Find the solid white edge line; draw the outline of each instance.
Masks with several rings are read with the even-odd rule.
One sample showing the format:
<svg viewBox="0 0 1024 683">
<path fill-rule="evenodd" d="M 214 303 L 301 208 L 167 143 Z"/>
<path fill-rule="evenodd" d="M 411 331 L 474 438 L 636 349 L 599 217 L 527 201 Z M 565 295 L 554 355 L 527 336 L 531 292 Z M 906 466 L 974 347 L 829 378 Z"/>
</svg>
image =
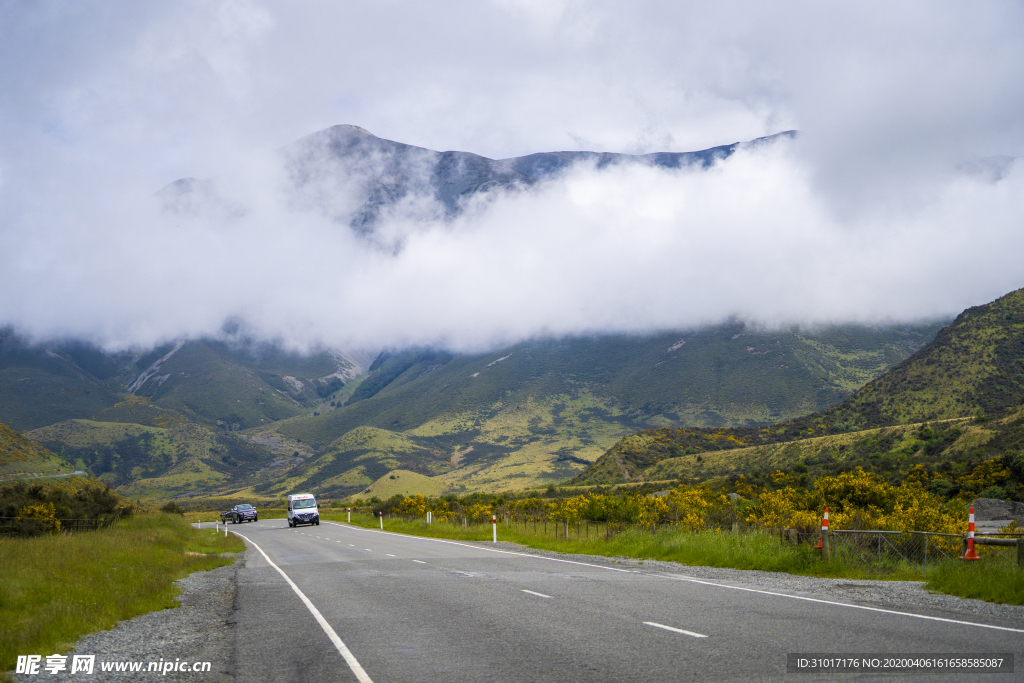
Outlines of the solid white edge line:
<svg viewBox="0 0 1024 683">
<path fill-rule="evenodd" d="M 637 574 L 642 573 L 637 571 L 609 567 L 581 562 L 508 551 L 501 550 L 441 539 L 423 537 L 365 528 L 352 525 L 336 523 L 325 520 L 325 523 L 332 524 L 349 529 L 374 533 L 399 536 L 404 538 L 435 542 L 459 546 L 501 554 L 505 554 L 583 566 L 624 573 L 632 573 Z"/>
<path fill-rule="evenodd" d="M 581 562 L 494 549 L 446 540 L 415 536 L 360 527 L 327 521 L 330 523 L 348 529 L 401 536 L 406 538 L 436 542 L 472 548 L 485 551 L 579 565 L 620 572 L 640 574 L 647 576 L 684 581 L 718 587 L 825 604 L 935 621 L 1024 634 L 1024 629 L 1019 629 L 904 612 L 831 601 L 768 591 L 727 585 L 690 578 L 620 569 Z"/>
<path fill-rule="evenodd" d="M 551 599 L 551 596 L 525 589 L 521 589 L 521 592 L 527 593 L 533 595 L 544 598 Z"/>
<path fill-rule="evenodd" d="M 237 535 L 253 545 L 263 556 L 271 567 L 275 569 L 285 580 L 306 606 L 344 659 L 360 683 L 374 683 L 368 675 L 351 652 L 319 611 L 309 599 L 280 567 L 276 565 L 260 547 L 242 534 L 232 531 Z"/>
<path fill-rule="evenodd" d="M 642 622 L 646 625 L 686 635 L 697 638 L 706 638 L 709 636 L 702 634 L 677 628 L 653 622 Z"/>
<path fill-rule="evenodd" d="M 839 602 L 756 589 L 733 586 L 686 577 L 665 576 L 665 578 L 711 586 L 780 597 L 817 603 L 889 614 L 961 625 L 1011 632 L 1024 633 L 1024 629 L 1019 629 L 931 616 Z"/>
</svg>

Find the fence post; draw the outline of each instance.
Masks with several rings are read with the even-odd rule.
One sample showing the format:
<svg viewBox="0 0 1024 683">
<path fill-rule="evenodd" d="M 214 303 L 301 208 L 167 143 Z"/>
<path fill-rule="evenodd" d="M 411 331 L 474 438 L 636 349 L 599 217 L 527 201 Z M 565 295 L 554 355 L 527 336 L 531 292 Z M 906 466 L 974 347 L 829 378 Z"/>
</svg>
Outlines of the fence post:
<svg viewBox="0 0 1024 683">
<path fill-rule="evenodd" d="M 737 521 L 733 521 L 732 524 L 732 533 L 734 534 L 738 534 L 739 530 L 739 522 Z"/>
</svg>

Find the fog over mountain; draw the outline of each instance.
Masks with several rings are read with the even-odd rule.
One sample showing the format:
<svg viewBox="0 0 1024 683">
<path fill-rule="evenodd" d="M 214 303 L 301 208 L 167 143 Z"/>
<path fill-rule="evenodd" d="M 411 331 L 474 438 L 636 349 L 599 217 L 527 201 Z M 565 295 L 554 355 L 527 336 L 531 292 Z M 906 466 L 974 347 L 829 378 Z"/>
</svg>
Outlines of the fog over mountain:
<svg viewBox="0 0 1024 683">
<path fill-rule="evenodd" d="M 703 4 L 505 1 L 491 3 L 407 5 L 231 2 L 197 3 L 4 4 L 0 52 L 0 323 L 37 338 L 76 337 L 115 349 L 237 330 L 297 347 L 373 348 L 430 345 L 473 351 L 534 337 L 688 328 L 737 317 L 762 325 L 911 321 L 950 315 L 1024 285 L 1024 121 L 1024 49 L 1019 39 L 1024 9 L 1002 4 L 910 3 L 897 7 L 790 4 L 785 11 L 752 3 Z M 732 146 L 792 129 L 800 134 Z"/>
</svg>

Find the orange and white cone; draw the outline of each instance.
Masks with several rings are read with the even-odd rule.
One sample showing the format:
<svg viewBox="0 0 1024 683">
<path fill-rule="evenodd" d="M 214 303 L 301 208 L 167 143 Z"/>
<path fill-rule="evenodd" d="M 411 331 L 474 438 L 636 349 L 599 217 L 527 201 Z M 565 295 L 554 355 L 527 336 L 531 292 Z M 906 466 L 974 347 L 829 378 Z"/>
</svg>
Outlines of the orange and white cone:
<svg viewBox="0 0 1024 683">
<path fill-rule="evenodd" d="M 822 525 L 821 532 L 818 543 L 813 549 L 822 549 L 823 545 L 823 539 L 828 533 L 829 528 L 828 507 L 826 507 L 825 510 Z"/>
<path fill-rule="evenodd" d="M 970 511 L 968 527 L 967 545 L 967 549 L 965 553 L 960 559 L 967 560 L 978 560 L 980 559 L 976 552 L 974 547 L 975 527 L 975 523 L 974 508 L 971 506 Z"/>
</svg>

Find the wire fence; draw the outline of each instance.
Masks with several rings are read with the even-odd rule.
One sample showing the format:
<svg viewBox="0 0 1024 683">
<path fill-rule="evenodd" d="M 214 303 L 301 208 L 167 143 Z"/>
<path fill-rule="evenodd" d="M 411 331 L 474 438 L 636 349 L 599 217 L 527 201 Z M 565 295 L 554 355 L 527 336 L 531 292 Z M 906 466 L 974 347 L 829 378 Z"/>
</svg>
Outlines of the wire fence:
<svg viewBox="0 0 1024 683">
<path fill-rule="evenodd" d="M 32 536 L 41 535 L 57 531 L 64 534 L 85 531 L 91 531 L 108 528 L 117 522 L 123 515 L 123 509 L 118 509 L 115 513 L 98 518 L 82 519 L 56 519 L 33 517 L 0 517 L 0 536 Z"/>
<path fill-rule="evenodd" d="M 929 567 L 941 562 L 961 559 L 967 548 L 966 535 L 921 531 L 905 531 L 830 529 L 829 534 L 829 559 L 853 566 L 859 566 L 876 574 L 913 573 L 925 574 Z M 498 513 L 497 520 L 504 527 L 517 527 L 526 533 L 547 538 L 571 540 L 610 539 L 629 531 L 656 535 L 661 531 L 682 529 L 679 523 L 668 522 L 640 524 L 614 520 L 556 519 L 544 514 Z M 1024 532 L 977 532 L 975 550 L 981 561 L 1015 564 L 1024 568 Z M 708 521 L 698 528 L 687 527 L 688 531 L 716 530 L 723 533 L 777 533 L 780 542 L 792 545 L 815 544 L 814 548 L 820 548 L 822 533 L 798 528 L 764 529 L 735 518 Z M 463 511 L 435 514 L 435 523 L 445 523 L 463 527 L 490 527 L 490 517 L 477 519 L 463 513 Z M 426 520 L 423 516 L 392 514 L 386 517 L 404 519 L 410 522 Z"/>
<path fill-rule="evenodd" d="M 504 527 L 515 527 L 532 534 L 556 539 L 579 540 L 603 538 L 610 539 L 628 531 L 635 531 L 655 535 L 661 530 L 681 528 L 679 524 L 671 522 L 638 523 L 625 521 L 576 519 L 570 520 L 539 514 L 509 514 L 499 513 L 496 520 Z M 463 513 L 450 511 L 446 513 L 434 513 L 433 523 L 452 524 L 465 528 L 482 526 L 491 527 L 491 517 L 474 517 Z M 402 519 L 408 522 L 420 521 L 426 523 L 424 516 L 394 513 L 385 513 L 385 519 Z M 744 522 L 726 520 L 725 529 L 735 532 L 748 531 L 754 528 Z M 722 529 L 723 525 L 709 522 L 691 531 Z"/>
<path fill-rule="evenodd" d="M 967 548 L 966 535 L 916 531 L 848 530 L 830 530 L 832 556 L 853 565 L 861 565 L 879 574 L 913 571 L 924 574 L 930 566 L 938 562 L 961 559 Z M 1020 544 L 1023 535 L 1016 533 L 994 533 L 990 534 L 976 534 L 975 551 L 981 561 L 1006 562 L 1024 566 L 1024 548 Z"/>
</svg>

